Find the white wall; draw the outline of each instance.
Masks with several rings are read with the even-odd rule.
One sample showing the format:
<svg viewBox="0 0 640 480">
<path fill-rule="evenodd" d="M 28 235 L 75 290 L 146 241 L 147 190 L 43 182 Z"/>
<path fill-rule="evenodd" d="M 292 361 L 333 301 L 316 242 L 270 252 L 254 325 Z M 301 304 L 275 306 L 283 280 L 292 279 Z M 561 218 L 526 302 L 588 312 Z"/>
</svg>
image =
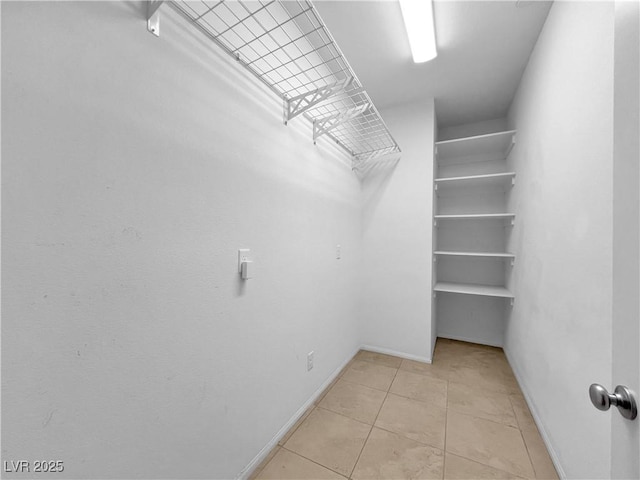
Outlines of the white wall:
<svg viewBox="0 0 640 480">
<path fill-rule="evenodd" d="M 363 180 L 363 250 L 361 323 L 363 343 L 368 346 L 409 357 L 425 360 L 431 360 L 431 347 L 435 332 L 432 328 L 431 315 L 432 188 L 433 170 L 434 114 L 433 101 L 402 105 L 381 111 L 382 116 L 402 149 L 401 160 L 396 163 L 384 163 L 368 171 Z"/>
<path fill-rule="evenodd" d="M 537 42 L 509 113 L 510 126 L 517 129 L 517 142 L 508 159 L 517 173 L 517 181 L 511 196 L 510 210 L 516 212 L 516 221 L 509 247 L 517 256 L 511 287 L 515 293 L 515 304 L 507 326 L 505 350 L 556 459 L 558 469 L 569 478 L 608 478 L 610 474 L 610 416 L 593 409 L 586 392 L 593 381 L 609 386 L 611 380 L 612 240 L 613 3 L 555 2 Z"/>
<path fill-rule="evenodd" d="M 66 478 L 231 478 L 238 475 L 359 345 L 357 317 L 361 235 L 360 185 L 344 157 L 322 142 L 313 147 L 310 128 L 302 118 L 283 126 L 280 104 L 220 50 L 210 45 L 169 7 L 163 7 L 160 39 L 146 32 L 143 2 L 2 2 L 2 199 L 3 265 L 2 460 L 58 459 L 64 461 Z M 252 248 L 257 267 L 256 277 L 244 285 L 237 277 L 237 248 Z M 306 373 L 306 353 L 315 350 L 315 369 Z M 342 244 L 342 260 L 335 260 L 335 245 Z"/>
</svg>

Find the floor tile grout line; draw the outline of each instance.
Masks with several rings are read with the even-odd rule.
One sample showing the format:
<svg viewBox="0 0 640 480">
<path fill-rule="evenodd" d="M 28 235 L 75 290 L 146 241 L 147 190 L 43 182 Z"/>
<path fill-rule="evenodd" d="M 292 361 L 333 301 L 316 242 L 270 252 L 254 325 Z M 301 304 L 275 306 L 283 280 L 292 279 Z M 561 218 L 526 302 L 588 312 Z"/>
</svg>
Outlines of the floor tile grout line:
<svg viewBox="0 0 640 480">
<path fill-rule="evenodd" d="M 449 379 L 446 382 L 446 391 L 445 414 L 445 421 L 444 434 L 443 457 L 443 461 L 442 478 L 445 478 L 446 465 L 447 443 L 447 427 L 448 423 L 449 401 Z"/>
<path fill-rule="evenodd" d="M 451 364 L 447 364 L 445 368 L 446 374 L 445 397 L 445 422 L 444 431 L 443 454 L 442 479 L 446 478 L 445 477 L 446 466 L 447 446 L 447 429 L 448 423 L 449 401 L 449 388 L 450 382 Z M 433 361 L 435 365 L 436 358 L 435 351 L 435 347 L 437 347 L 437 339 L 434 348 Z"/>
<path fill-rule="evenodd" d="M 521 429 L 520 428 L 519 432 L 522 438 L 523 443 L 527 452 L 527 455 L 529 459 L 531 466 L 532 470 L 534 474 L 533 478 L 538 478 L 535 466 L 533 460 L 531 456 L 530 450 L 523 433 Z"/>
<path fill-rule="evenodd" d="M 530 429 L 532 428 L 530 427 L 525 427 L 521 422 L 518 415 L 516 414 L 514 405 L 513 400 L 510 398 L 515 395 L 509 393 L 509 398 L 510 404 L 512 408 L 518 427 L 521 431 L 525 429 L 525 428 Z M 531 414 L 528 405 L 525 404 L 525 405 L 530 416 Z M 535 419 L 534 422 L 534 426 L 537 431 L 537 426 L 535 423 Z"/>
<path fill-rule="evenodd" d="M 475 415 L 474 414 L 461 412 L 454 409 L 452 409 L 452 413 L 456 415 L 461 415 L 474 418 L 480 420 L 490 422 L 497 425 L 506 427 L 521 431 L 521 429 L 517 426 L 510 425 L 500 422 Z"/>
<path fill-rule="evenodd" d="M 290 449 L 284 445 L 278 445 L 279 447 L 297 455 L 334 472 L 340 475 L 345 478 L 349 478 L 349 476 L 346 476 L 342 473 L 328 466 L 322 464 L 317 461 L 312 459 L 305 456 L 300 453 Z M 340 413 L 333 411 L 319 405 L 316 405 L 313 410 L 323 410 L 333 414 L 338 415 L 349 420 L 355 421 L 364 425 L 370 427 L 369 435 L 374 424 L 369 424 Z M 296 429 L 296 432 L 307 419 L 311 414 L 311 411 L 307 417 Z M 366 445 L 366 439 L 365 442 Z M 356 462 L 357 465 L 357 459 Z"/>
<path fill-rule="evenodd" d="M 390 392 L 392 391 L 388 392 L 388 393 L 401 397 L 405 399 L 410 400 L 438 408 L 446 409 L 446 405 L 443 407 L 441 407 L 431 401 L 419 399 L 419 398 L 412 397 L 396 392 Z"/>
<path fill-rule="evenodd" d="M 503 423 L 469 414 L 462 413 L 449 408 L 449 401 L 448 394 L 449 386 L 451 382 L 450 376 L 447 382 L 447 400 L 445 426 L 445 454 L 443 464 L 443 479 L 446 466 L 446 453 L 453 453 L 449 452 L 447 442 L 447 434 L 448 416 L 449 412 L 461 415 L 464 415 L 484 420 L 500 425 L 513 428 L 517 430 L 521 437 L 526 450 L 529 461 L 535 478 L 536 474 L 535 470 L 529 449 L 523 435 L 521 426 L 515 411 L 511 397 L 514 392 L 500 392 L 506 395 L 509 402 L 509 405 L 517 426 L 508 425 Z M 458 454 L 454 454 L 478 464 L 481 465 L 488 466 L 495 469 L 496 468 Z M 513 474 L 500 469 L 496 469 L 512 475 Z M 475 385 L 470 385 L 482 389 L 483 387 Z M 464 385 L 464 382 L 457 382 L 460 383 Z"/>
<path fill-rule="evenodd" d="M 466 415 L 483 420 L 485 420 L 501 425 L 507 426 L 518 429 L 522 429 L 519 422 L 514 410 L 513 405 L 509 397 L 508 400 L 512 415 L 515 421 L 515 425 L 480 416 L 473 413 L 466 413 L 461 411 L 456 408 L 451 408 L 452 413 Z M 471 385 L 458 382 L 452 382 L 448 381 L 447 393 L 448 395 L 449 384 L 452 383 L 463 386 L 468 387 L 474 387 L 477 385 Z M 496 393 L 510 397 L 510 394 L 503 393 L 499 392 L 494 392 Z M 447 403 L 447 409 L 449 409 L 448 402 Z"/>
<path fill-rule="evenodd" d="M 391 388 L 399 370 L 399 366 L 395 371 L 394 377 L 388 387 L 385 397 L 382 402 L 369 432 L 355 462 L 350 474 L 347 478 L 352 479 L 355 470 L 357 466 L 361 456 L 365 448 L 377 421 L 379 415 L 387 399 Z"/>
<path fill-rule="evenodd" d="M 471 458 L 460 453 L 448 452 L 444 452 L 458 457 L 463 459 L 477 464 L 483 467 L 489 468 L 495 470 L 505 473 L 510 476 L 516 477 L 519 479 L 536 480 L 535 471 L 533 477 L 524 476 L 524 474 L 513 473 L 513 472 L 485 463 L 473 458 Z"/>
<path fill-rule="evenodd" d="M 369 385 L 366 385 L 362 383 L 355 382 L 355 381 L 342 378 L 342 380 L 349 383 L 364 386 L 378 391 L 385 392 L 389 390 L 381 390 L 383 389 L 373 387 Z M 395 376 L 394 374 L 394 378 L 395 380 Z"/>
<path fill-rule="evenodd" d="M 341 473 L 334 469 L 322 464 L 299 453 L 283 446 L 281 448 L 291 453 L 307 460 L 313 463 L 333 472 L 337 474 L 346 479 L 349 479 L 342 473 Z"/>
<path fill-rule="evenodd" d="M 279 450 L 283 448 L 280 444 L 276 444 L 276 446 L 271 449 L 265 458 L 265 461 L 270 455 L 269 461 L 265 462 L 264 459 L 258 466 L 258 468 L 252 472 L 249 477 L 249 480 L 255 480 L 270 463 L 274 459 L 277 454 Z M 276 449 L 276 451 L 271 457 L 271 452 Z"/>
<path fill-rule="evenodd" d="M 373 426 L 374 425 L 369 423 L 361 420 L 358 420 L 354 418 L 339 412 L 336 412 L 328 408 L 321 406 L 317 406 L 316 408 L 326 411 L 330 413 L 335 414 L 353 421 L 369 426 Z"/>
<path fill-rule="evenodd" d="M 369 431 L 360 451 L 352 468 L 350 473 L 347 478 L 352 479 L 353 474 L 357 466 L 363 451 L 370 437 L 372 431 L 375 425 L 371 425 Z"/>
<path fill-rule="evenodd" d="M 519 430 L 522 431 L 522 426 L 519 417 L 516 413 L 512 399 L 511 400 L 512 395 L 508 393 L 509 404 L 510 406 L 515 419 Z"/>
<path fill-rule="evenodd" d="M 385 397 L 381 404 L 373 424 L 369 424 L 338 412 L 336 412 L 320 405 L 322 400 L 318 401 L 318 403 L 313 405 L 305 419 L 296 427 L 289 437 L 289 440 L 308 418 L 314 410 L 320 409 L 340 416 L 349 420 L 355 421 L 370 427 L 369 432 L 352 470 L 350 475 L 344 478 L 349 478 L 353 472 L 371 432 L 384 402 L 388 395 L 388 391 L 379 390 L 369 386 L 360 384 L 355 382 L 351 382 L 345 379 L 345 382 L 366 387 L 378 391 L 385 392 Z M 289 449 L 285 445 L 288 441 L 283 444 L 278 443 L 276 447 L 282 448 L 288 451 L 319 465 L 332 471 L 344 477 L 342 473 L 330 468 L 304 456 L 299 453 Z M 326 392 L 322 399 L 324 399 L 338 382 L 339 378 Z M 392 380 L 388 387 L 389 389 L 397 374 L 398 368 L 395 368 L 396 371 Z M 263 471 L 266 465 L 260 470 Z"/>
<path fill-rule="evenodd" d="M 406 436 L 405 434 L 390 430 L 382 426 L 376 425 L 372 425 L 376 428 L 383 431 L 403 438 L 404 439 L 412 441 L 419 444 L 419 445 L 424 446 L 438 450 L 444 453 L 444 449 L 430 443 L 426 443 L 420 440 Z"/>
<path fill-rule="evenodd" d="M 520 476 L 520 474 L 509 472 L 503 469 L 498 468 L 494 466 L 466 456 L 458 452 L 453 452 L 446 450 L 447 452 L 465 459 L 470 460 L 485 466 L 508 473 L 511 475 Z M 513 427 L 488 420 L 487 421 L 510 428 L 517 430 L 521 437 L 531 466 L 534 473 L 534 479 L 538 477 L 535 476 L 535 469 L 525 440 L 521 430 L 519 428 Z M 487 420 L 482 418 L 467 414 L 456 412 L 452 412 L 457 415 L 461 415 L 473 418 L 483 420 Z"/>
<path fill-rule="evenodd" d="M 379 388 L 371 387 L 373 386 L 362 384 L 364 383 L 359 383 L 354 381 L 341 378 L 340 380 L 351 384 L 356 385 L 362 386 L 380 392 L 385 392 L 388 390 L 383 390 Z M 332 387 L 336 385 L 334 383 L 334 385 Z M 337 381 L 336 384 L 338 383 Z"/>
<path fill-rule="evenodd" d="M 294 424 L 283 436 L 282 438 L 288 437 L 286 441 L 283 444 L 281 439 L 277 442 L 276 446 L 280 446 L 283 447 L 294 434 L 319 405 L 313 403 L 302 415 Z"/>
<path fill-rule="evenodd" d="M 459 453 L 446 452 L 453 456 L 455 456 L 476 464 L 482 467 L 487 467 L 492 469 L 503 473 L 509 476 L 516 477 L 519 479 L 535 480 L 535 476 L 533 479 L 527 479 L 527 477 L 522 477 L 521 475 L 490 465 L 488 465 L 479 461 L 465 456 Z"/>
<path fill-rule="evenodd" d="M 446 399 L 445 402 L 445 407 L 440 407 L 431 401 L 409 396 L 405 394 L 399 393 L 396 391 L 391 391 L 391 387 L 393 387 L 393 381 L 388 392 L 389 393 L 411 400 L 419 402 L 424 403 L 440 408 L 446 408 Z M 420 375 L 421 377 L 425 377 L 445 383 L 445 399 L 446 397 L 448 381 L 443 379 L 427 375 Z M 402 371 L 405 373 L 412 373 L 410 372 Z M 399 373 L 400 368 L 397 372 Z M 396 376 L 393 380 L 395 381 Z"/>
</svg>

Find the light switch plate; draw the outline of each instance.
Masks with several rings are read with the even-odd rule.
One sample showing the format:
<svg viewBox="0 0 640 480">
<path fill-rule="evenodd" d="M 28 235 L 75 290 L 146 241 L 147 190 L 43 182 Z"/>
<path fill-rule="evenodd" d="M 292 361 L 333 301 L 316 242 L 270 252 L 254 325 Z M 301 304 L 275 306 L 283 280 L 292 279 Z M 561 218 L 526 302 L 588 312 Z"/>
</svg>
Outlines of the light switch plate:
<svg viewBox="0 0 640 480">
<path fill-rule="evenodd" d="M 241 273 L 242 269 L 242 263 L 248 261 L 252 260 L 251 259 L 250 257 L 251 253 L 250 249 L 239 249 L 238 252 L 238 272 Z"/>
</svg>

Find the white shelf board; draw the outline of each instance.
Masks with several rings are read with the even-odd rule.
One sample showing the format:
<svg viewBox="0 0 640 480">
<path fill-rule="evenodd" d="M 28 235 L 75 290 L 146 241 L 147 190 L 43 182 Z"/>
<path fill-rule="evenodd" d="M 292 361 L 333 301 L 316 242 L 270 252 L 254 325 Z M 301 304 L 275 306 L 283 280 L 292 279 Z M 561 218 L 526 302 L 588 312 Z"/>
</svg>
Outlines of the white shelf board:
<svg viewBox="0 0 640 480">
<path fill-rule="evenodd" d="M 514 295 L 510 291 L 503 287 L 483 285 L 442 282 L 437 282 L 434 287 L 434 291 L 463 294 L 484 296 L 508 298 L 514 298 Z"/>
<path fill-rule="evenodd" d="M 507 131 L 475 136 L 435 142 L 438 160 L 442 160 L 469 157 L 477 155 L 498 154 L 502 159 L 506 158 L 515 140 L 515 130 Z"/>
<path fill-rule="evenodd" d="M 434 251 L 434 255 L 451 256 L 459 256 L 482 257 L 509 258 L 515 258 L 515 255 L 510 253 L 490 252 L 474 252 L 452 251 Z"/>
<path fill-rule="evenodd" d="M 515 178 L 516 172 L 505 172 L 503 173 L 489 174 L 468 176 L 464 176 L 435 179 L 436 190 L 444 187 L 455 186 L 466 186 L 478 184 L 479 185 L 505 185 L 512 184 Z"/>
<path fill-rule="evenodd" d="M 515 214 L 511 213 L 493 213 L 489 214 L 456 214 L 434 215 L 435 220 L 446 219 L 511 219 L 515 218 Z"/>
</svg>

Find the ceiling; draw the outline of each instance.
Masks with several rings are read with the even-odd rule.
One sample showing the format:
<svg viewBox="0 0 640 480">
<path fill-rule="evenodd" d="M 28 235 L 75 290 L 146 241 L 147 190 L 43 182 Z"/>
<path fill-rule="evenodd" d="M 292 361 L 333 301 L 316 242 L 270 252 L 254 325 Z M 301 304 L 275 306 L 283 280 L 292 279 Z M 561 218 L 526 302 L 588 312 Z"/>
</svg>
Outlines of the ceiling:
<svg viewBox="0 0 640 480">
<path fill-rule="evenodd" d="M 550 8 L 551 2 L 528 0 L 496 1 L 474 0 L 470 1 L 442 0 L 434 2 L 438 55 L 437 59 L 421 64 L 413 64 L 398 0 L 337 0 L 317 0 L 315 6 L 363 85 L 378 108 L 434 97 L 439 128 L 504 117 L 512 100 L 529 57 Z"/>
</svg>

